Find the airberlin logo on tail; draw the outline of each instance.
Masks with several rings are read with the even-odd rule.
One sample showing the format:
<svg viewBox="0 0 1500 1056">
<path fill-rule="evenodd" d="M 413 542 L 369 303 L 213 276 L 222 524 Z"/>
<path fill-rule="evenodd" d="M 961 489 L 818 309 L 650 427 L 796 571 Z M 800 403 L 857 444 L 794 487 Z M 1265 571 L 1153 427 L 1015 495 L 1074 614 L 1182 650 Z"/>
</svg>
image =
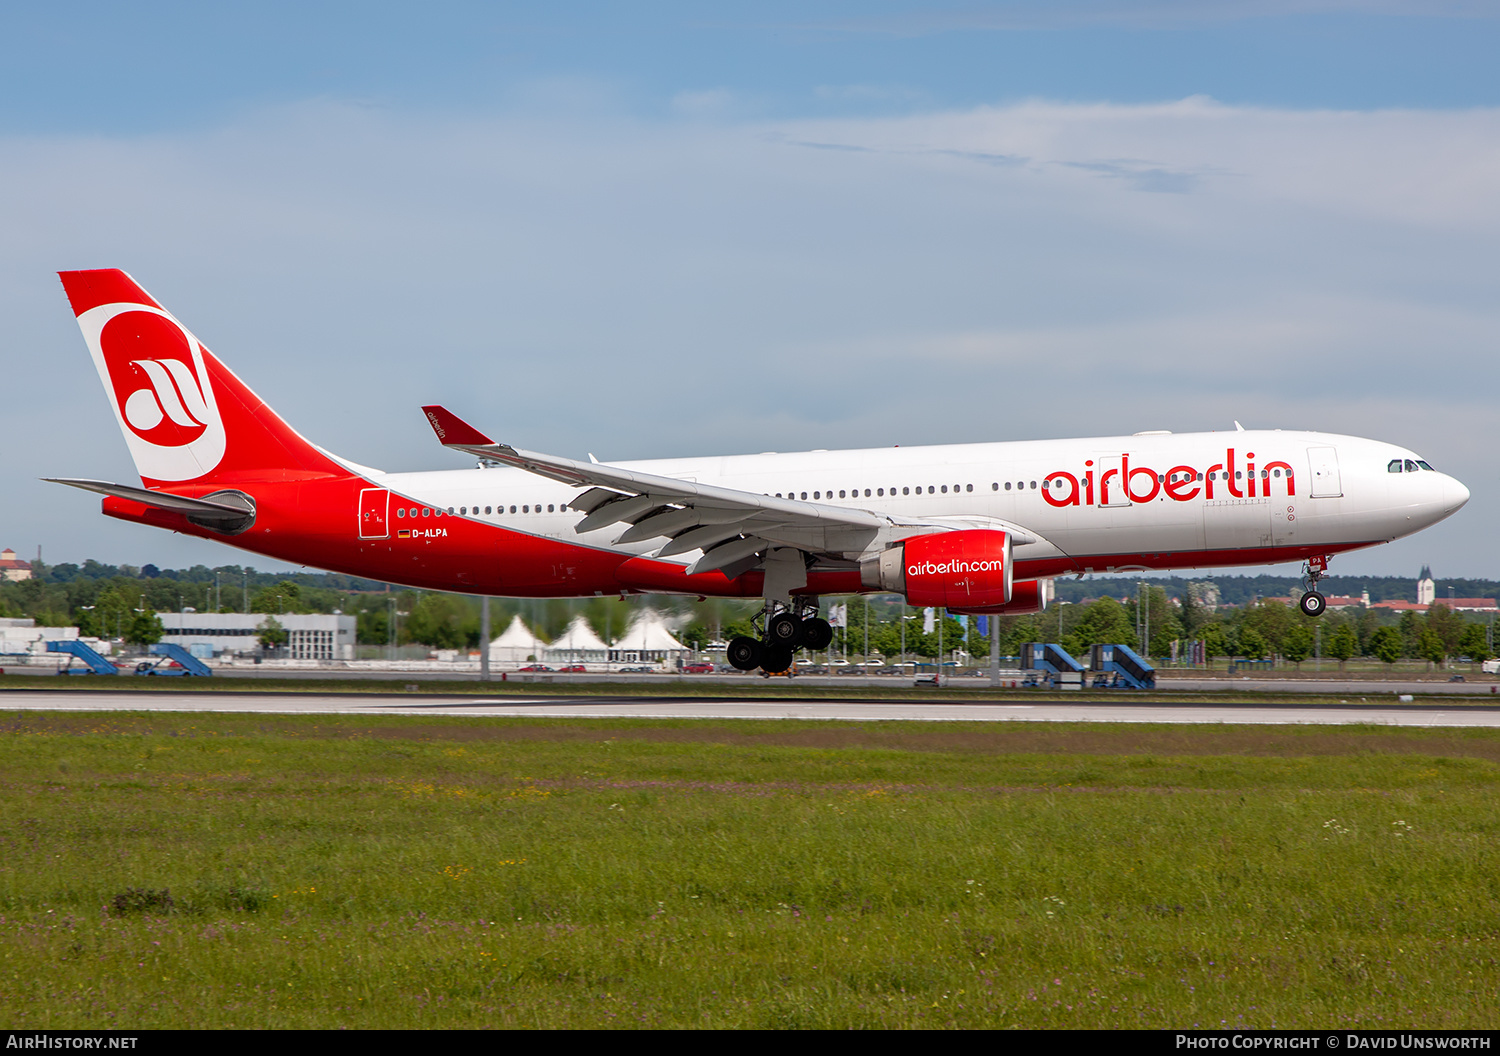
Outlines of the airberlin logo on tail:
<svg viewBox="0 0 1500 1056">
<path fill-rule="evenodd" d="M 1100 459 L 1100 466 L 1087 459 L 1080 475 L 1058 470 L 1048 474 L 1044 482 L 1043 499 L 1054 507 L 1086 505 L 1116 506 L 1145 503 L 1163 499 L 1184 502 L 1201 497 L 1207 500 L 1231 498 L 1270 498 L 1274 489 L 1290 498 L 1296 496 L 1293 469 L 1287 461 L 1276 460 L 1257 465 L 1254 451 L 1239 455 L 1234 448 L 1227 448 L 1224 460 L 1202 469 L 1179 464 L 1166 471 L 1131 463 L 1131 455 Z"/>
<path fill-rule="evenodd" d="M 209 415 L 206 401 L 189 367 L 183 361 L 174 359 L 132 360 L 132 366 L 140 368 L 150 386 L 136 389 L 123 401 L 125 420 L 144 439 L 153 440 L 153 434 L 168 433 L 170 439 L 161 437 L 170 446 L 180 446 L 197 438 L 204 431 Z M 171 433 L 181 437 L 178 443 L 172 443 Z"/>
<path fill-rule="evenodd" d="M 202 345 L 168 313 L 150 305 L 118 303 L 100 306 L 83 313 L 78 320 L 101 377 L 110 392 L 137 467 L 143 477 L 163 481 L 184 481 L 204 476 L 218 465 L 226 450 L 226 435 L 206 368 Z"/>
</svg>

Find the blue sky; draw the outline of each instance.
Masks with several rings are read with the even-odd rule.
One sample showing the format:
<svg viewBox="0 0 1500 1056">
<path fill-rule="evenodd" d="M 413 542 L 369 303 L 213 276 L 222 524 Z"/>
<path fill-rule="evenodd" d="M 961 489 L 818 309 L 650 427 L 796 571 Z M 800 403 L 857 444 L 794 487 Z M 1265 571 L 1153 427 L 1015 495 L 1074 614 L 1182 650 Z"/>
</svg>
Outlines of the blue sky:
<svg viewBox="0 0 1500 1056">
<path fill-rule="evenodd" d="M 1500 150 L 1500 3 L 1178 3 L 622 5 L 336 4 L 10 6 L 0 11 L 0 365 L 12 380 L 0 469 L 0 544 L 62 560 L 217 564 L 243 560 L 236 551 L 100 519 L 93 501 L 35 481 L 45 475 L 130 479 L 133 473 L 53 274 L 59 268 L 124 266 L 310 438 L 359 461 L 395 470 L 448 466 L 414 408 L 437 400 L 521 446 L 607 458 L 1228 427 L 1322 428 L 1405 443 L 1467 482 L 1476 498 L 1457 518 L 1415 538 L 1335 562 L 1334 571 L 1500 576 L 1488 526 L 1500 512 L 1488 449 L 1496 428 Z"/>
</svg>

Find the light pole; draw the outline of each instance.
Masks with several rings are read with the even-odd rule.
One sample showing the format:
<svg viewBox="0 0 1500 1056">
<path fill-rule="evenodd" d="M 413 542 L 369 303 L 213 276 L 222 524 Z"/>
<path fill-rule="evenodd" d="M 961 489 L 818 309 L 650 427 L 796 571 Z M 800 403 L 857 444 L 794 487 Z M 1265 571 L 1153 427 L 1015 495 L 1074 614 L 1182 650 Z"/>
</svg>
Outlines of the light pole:
<svg viewBox="0 0 1500 1056">
<path fill-rule="evenodd" d="M 480 681 L 485 682 L 490 681 L 490 641 L 491 629 L 490 598 L 487 594 L 481 597 L 480 662 Z"/>
</svg>

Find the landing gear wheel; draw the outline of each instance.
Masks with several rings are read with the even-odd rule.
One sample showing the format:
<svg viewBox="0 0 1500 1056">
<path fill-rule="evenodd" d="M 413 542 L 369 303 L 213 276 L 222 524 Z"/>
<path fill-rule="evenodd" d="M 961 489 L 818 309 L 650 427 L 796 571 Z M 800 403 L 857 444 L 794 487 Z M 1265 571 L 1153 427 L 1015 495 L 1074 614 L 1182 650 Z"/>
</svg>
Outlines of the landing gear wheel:
<svg viewBox="0 0 1500 1056">
<path fill-rule="evenodd" d="M 761 643 L 755 639 L 747 636 L 737 636 L 729 643 L 726 653 L 729 663 L 738 670 L 749 671 L 761 666 L 763 650 Z"/>
<path fill-rule="evenodd" d="M 1303 614 L 1309 617 L 1317 617 L 1322 615 L 1326 609 L 1326 599 L 1322 594 L 1316 591 L 1308 591 L 1301 596 L 1299 606 Z"/>
<path fill-rule="evenodd" d="M 804 637 L 804 622 L 792 613 L 783 611 L 772 617 L 767 625 L 767 633 L 768 645 L 784 647 L 790 652 L 802 644 Z"/>
<path fill-rule="evenodd" d="M 828 621 L 815 617 L 803 622 L 803 645 L 810 650 L 819 651 L 828 647 L 833 638 L 833 630 Z"/>
<path fill-rule="evenodd" d="M 763 671 L 769 674 L 778 674 L 784 672 L 791 666 L 794 653 L 792 649 L 787 647 L 768 643 L 764 650 L 760 665 Z"/>
</svg>

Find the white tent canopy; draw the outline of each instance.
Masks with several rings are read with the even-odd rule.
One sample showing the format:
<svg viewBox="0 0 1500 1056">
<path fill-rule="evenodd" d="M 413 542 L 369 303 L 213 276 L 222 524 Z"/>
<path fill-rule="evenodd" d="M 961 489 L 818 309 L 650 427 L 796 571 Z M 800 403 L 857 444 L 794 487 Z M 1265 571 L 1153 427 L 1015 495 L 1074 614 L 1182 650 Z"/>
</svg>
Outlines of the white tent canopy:
<svg viewBox="0 0 1500 1056">
<path fill-rule="evenodd" d="M 537 636 L 535 632 L 524 623 L 520 616 L 516 615 L 503 634 L 490 643 L 490 659 L 492 663 L 525 663 L 532 658 L 539 658 L 547 645 L 546 641 Z"/>
<path fill-rule="evenodd" d="M 662 615 L 652 609 L 640 609 L 632 619 L 627 629 L 611 646 L 610 659 L 625 662 L 641 661 L 648 662 L 675 661 L 689 650 L 671 634 Z"/>
<path fill-rule="evenodd" d="M 607 660 L 609 647 L 593 630 L 584 615 L 578 614 L 573 619 L 564 633 L 545 650 L 545 656 L 548 662 L 573 663 L 603 662 Z"/>
</svg>

